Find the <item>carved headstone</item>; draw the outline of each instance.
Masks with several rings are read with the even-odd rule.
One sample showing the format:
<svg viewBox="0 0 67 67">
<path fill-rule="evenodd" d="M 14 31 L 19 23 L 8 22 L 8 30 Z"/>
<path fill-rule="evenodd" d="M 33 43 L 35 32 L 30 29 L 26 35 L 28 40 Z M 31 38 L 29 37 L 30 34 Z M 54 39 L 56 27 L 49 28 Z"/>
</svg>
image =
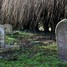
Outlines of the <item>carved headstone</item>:
<svg viewBox="0 0 67 67">
<path fill-rule="evenodd" d="M 60 58 L 65 61 L 67 61 L 67 19 L 64 19 L 60 21 L 57 25 L 55 31 L 56 35 L 56 39 L 58 47 L 58 51 L 59 57 Z"/>
<path fill-rule="evenodd" d="M 3 25 L 0 25 L 0 48 L 3 47 L 4 47 L 5 43 L 5 31 Z"/>
<path fill-rule="evenodd" d="M 6 34 L 12 34 L 12 25 L 10 24 L 4 24 L 4 26 Z"/>
</svg>

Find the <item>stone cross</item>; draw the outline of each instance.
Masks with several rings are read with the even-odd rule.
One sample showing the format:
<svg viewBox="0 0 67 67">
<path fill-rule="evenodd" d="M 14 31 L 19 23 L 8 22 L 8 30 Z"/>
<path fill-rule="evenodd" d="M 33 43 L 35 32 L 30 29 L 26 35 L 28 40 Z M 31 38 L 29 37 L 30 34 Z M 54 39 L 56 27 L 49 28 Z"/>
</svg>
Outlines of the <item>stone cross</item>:
<svg viewBox="0 0 67 67">
<path fill-rule="evenodd" d="M 3 25 L 0 25 L 0 49 L 2 46 L 2 49 L 5 45 L 5 31 Z"/>
<path fill-rule="evenodd" d="M 64 19 L 60 21 L 57 25 L 55 31 L 56 35 L 56 39 L 58 47 L 58 51 L 59 57 L 60 58 L 65 61 L 67 61 L 67 19 Z"/>
</svg>

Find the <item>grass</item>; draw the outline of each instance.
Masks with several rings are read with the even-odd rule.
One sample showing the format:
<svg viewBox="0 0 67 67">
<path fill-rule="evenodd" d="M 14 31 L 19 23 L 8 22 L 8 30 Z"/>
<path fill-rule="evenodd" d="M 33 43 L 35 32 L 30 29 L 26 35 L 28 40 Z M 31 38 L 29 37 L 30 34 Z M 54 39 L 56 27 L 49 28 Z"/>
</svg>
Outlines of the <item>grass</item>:
<svg viewBox="0 0 67 67">
<path fill-rule="evenodd" d="M 57 50 L 57 46 L 55 42 L 54 42 L 52 43 L 51 43 L 47 45 L 41 44 L 43 43 L 38 43 L 32 44 L 29 46 L 21 48 L 19 51 L 15 51 L 12 53 L 11 53 L 10 57 L 11 58 L 5 59 L 0 59 L 0 67 L 67 67 L 67 63 L 64 62 L 58 58 Z M 28 40 L 32 38 L 33 36 L 37 36 L 38 35 L 27 32 L 20 32 L 20 30 L 17 34 L 11 35 L 7 35 L 6 37 L 6 41 L 9 45 L 10 43 L 8 42 L 12 42 L 15 41 L 15 43 L 18 39 L 18 37 L 21 41 L 23 37 L 24 40 L 26 38 Z M 13 56 L 15 58 L 16 56 L 17 60 L 11 59 Z M 20 38 L 21 35 L 22 38 Z M 32 40 L 33 42 L 33 39 Z M 28 43 L 27 44 L 28 46 Z"/>
</svg>

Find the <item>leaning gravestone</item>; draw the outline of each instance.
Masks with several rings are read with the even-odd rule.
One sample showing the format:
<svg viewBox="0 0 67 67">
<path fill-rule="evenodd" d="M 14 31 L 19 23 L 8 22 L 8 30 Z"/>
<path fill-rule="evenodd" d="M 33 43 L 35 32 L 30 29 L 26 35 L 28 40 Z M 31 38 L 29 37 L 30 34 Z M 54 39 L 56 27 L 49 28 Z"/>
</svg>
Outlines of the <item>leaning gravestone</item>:
<svg viewBox="0 0 67 67">
<path fill-rule="evenodd" d="M 12 34 L 12 25 L 10 24 L 4 24 L 4 26 L 6 34 Z"/>
<path fill-rule="evenodd" d="M 65 61 L 67 61 L 67 19 L 64 19 L 60 21 L 57 25 L 55 31 L 56 35 L 56 39 L 58 47 L 58 51 L 59 57 L 60 58 Z"/>
</svg>

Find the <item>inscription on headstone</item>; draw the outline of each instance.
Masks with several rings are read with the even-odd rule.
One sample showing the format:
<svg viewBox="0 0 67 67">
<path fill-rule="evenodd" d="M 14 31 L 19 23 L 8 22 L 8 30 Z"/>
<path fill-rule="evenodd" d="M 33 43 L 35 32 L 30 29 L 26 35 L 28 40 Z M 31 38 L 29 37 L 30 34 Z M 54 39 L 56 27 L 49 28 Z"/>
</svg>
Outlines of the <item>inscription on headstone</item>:
<svg viewBox="0 0 67 67">
<path fill-rule="evenodd" d="M 64 19 L 60 21 L 57 25 L 55 31 L 56 35 L 56 39 L 58 47 L 58 51 L 59 57 L 60 58 L 65 61 L 67 61 L 67 19 Z"/>
<path fill-rule="evenodd" d="M 3 25 L 0 25 L 0 48 L 3 47 L 4 47 L 5 43 L 5 31 Z"/>
</svg>

